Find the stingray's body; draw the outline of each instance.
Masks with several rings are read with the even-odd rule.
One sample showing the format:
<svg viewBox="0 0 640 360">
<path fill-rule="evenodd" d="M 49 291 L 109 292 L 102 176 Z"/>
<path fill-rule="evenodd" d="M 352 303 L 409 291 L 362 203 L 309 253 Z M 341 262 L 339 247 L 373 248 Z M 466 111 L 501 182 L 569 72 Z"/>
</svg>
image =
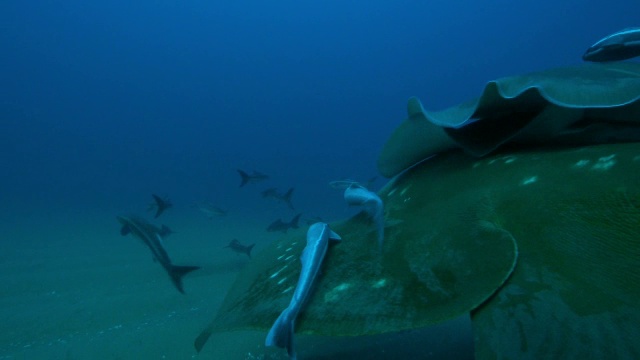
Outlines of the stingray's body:
<svg viewBox="0 0 640 360">
<path fill-rule="evenodd" d="M 610 358 L 640 354 L 640 246 L 640 144 L 614 144 L 579 148 L 543 150 L 502 153 L 479 160 L 459 151 L 438 155 L 408 170 L 388 184 L 379 194 L 386 205 L 387 232 L 381 261 L 365 216 L 358 216 L 333 227 L 344 238 L 341 246 L 330 249 L 326 256 L 322 278 L 297 324 L 296 332 L 341 336 L 384 333 L 433 325 L 467 313 L 472 314 L 477 358 L 548 358 L 563 354 L 570 358 Z M 290 298 L 300 271 L 299 255 L 305 244 L 302 234 L 282 238 L 261 254 L 239 277 L 215 319 L 197 344 L 200 349 L 210 332 L 238 329 L 260 329 L 266 332 Z"/>
<path fill-rule="evenodd" d="M 390 177 L 434 153 L 460 147 L 473 156 L 483 156 L 506 144 L 531 145 L 562 145 L 581 146 L 589 144 L 634 141 L 640 141 L 640 63 L 587 63 L 579 66 L 556 68 L 538 72 L 502 78 L 488 83 L 479 98 L 439 111 L 427 111 L 416 97 L 409 100 L 407 119 L 399 125 L 386 142 L 378 159 L 378 169 L 384 175 Z"/>
<path fill-rule="evenodd" d="M 380 334 L 429 327 L 471 314 L 476 359 L 609 358 L 640 359 L 640 222 L 640 63 L 611 63 L 556 69 L 491 81 L 478 99 L 438 112 L 425 111 L 418 99 L 409 100 L 409 115 L 387 141 L 377 164 L 382 175 L 395 176 L 378 194 L 384 206 L 385 239 L 381 250 L 371 246 L 376 236 L 365 213 L 330 227 L 342 236 L 342 244 L 327 251 L 321 278 L 296 324 L 296 333 L 345 336 Z M 239 276 L 212 323 L 196 340 L 196 348 L 201 350 L 211 332 L 244 329 L 267 330 L 287 305 L 301 269 L 298 258 L 305 244 L 301 233 L 285 236 L 261 253 Z"/>
</svg>

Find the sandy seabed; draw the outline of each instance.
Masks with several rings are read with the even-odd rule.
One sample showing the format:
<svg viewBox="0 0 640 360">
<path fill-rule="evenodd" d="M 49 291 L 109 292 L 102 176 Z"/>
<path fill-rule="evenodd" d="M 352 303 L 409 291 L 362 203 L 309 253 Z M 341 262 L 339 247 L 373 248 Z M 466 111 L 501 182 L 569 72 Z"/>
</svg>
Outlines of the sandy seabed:
<svg viewBox="0 0 640 360">
<path fill-rule="evenodd" d="M 173 286 L 162 267 L 153 261 L 149 249 L 132 236 L 121 237 L 114 212 L 86 213 L 3 217 L 0 227 L 3 235 L 0 244 L 0 319 L 0 359 L 231 359 L 287 359 L 286 350 L 263 347 L 266 332 L 248 331 L 214 334 L 200 354 L 195 351 L 193 343 L 197 335 L 214 317 L 235 277 L 250 260 L 223 248 L 234 237 L 245 243 L 256 243 L 255 254 L 281 235 L 264 232 L 264 222 L 245 218 L 241 221 L 208 219 L 192 216 L 163 218 L 176 232 L 165 240 L 167 250 L 175 265 L 197 265 L 203 268 L 184 277 L 185 295 L 180 294 Z M 349 339 L 301 337 L 297 345 L 301 359 L 340 359 L 431 358 L 436 354 L 421 346 L 420 331 L 401 334 L 371 337 L 359 342 Z"/>
</svg>

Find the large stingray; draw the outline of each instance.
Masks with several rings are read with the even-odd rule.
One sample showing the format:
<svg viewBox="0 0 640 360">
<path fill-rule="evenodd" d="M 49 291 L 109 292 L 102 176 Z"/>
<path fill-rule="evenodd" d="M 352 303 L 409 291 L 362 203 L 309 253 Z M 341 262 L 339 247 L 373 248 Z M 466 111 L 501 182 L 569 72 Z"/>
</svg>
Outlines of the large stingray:
<svg viewBox="0 0 640 360">
<path fill-rule="evenodd" d="M 331 227 L 342 236 L 343 242 L 330 248 L 315 292 L 296 325 L 296 333 L 341 336 L 384 333 L 427 326 L 472 313 L 476 358 L 640 358 L 640 210 L 640 144 L 612 144 L 570 149 L 550 149 L 498 153 L 482 159 L 471 157 L 459 149 L 438 155 L 406 170 L 378 193 L 385 203 L 387 230 L 382 253 L 377 246 L 375 229 L 363 214 Z M 266 332 L 289 300 L 300 271 L 299 257 L 304 245 L 304 232 L 282 238 L 260 254 L 240 275 L 227 296 L 216 317 L 195 342 L 200 350 L 212 332 L 245 329 L 257 329 Z"/>
<path fill-rule="evenodd" d="M 499 79 L 488 83 L 479 98 L 461 104 L 441 111 L 426 111 L 417 98 L 409 99 L 408 117 L 394 132 L 385 144 L 378 160 L 378 169 L 384 175 L 390 177 L 434 153 L 456 147 L 461 147 L 469 153 L 477 156 L 489 153 L 504 143 L 566 144 L 579 145 L 627 141 L 640 141 L 640 63 L 594 63 L 571 67 L 557 68 L 539 72 Z"/>
</svg>

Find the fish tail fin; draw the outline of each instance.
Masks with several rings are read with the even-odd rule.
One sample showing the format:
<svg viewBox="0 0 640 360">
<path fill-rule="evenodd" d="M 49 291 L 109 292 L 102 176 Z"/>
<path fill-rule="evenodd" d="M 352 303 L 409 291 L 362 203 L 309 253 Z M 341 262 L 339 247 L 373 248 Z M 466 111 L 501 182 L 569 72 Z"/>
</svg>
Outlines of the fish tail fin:
<svg viewBox="0 0 640 360">
<path fill-rule="evenodd" d="M 182 277 L 188 273 L 192 271 L 196 270 L 200 268 L 199 266 L 174 266 L 172 265 L 170 269 L 169 274 L 174 284 L 180 293 L 184 294 L 184 291 L 182 281 Z"/>
<path fill-rule="evenodd" d="M 299 228 L 299 220 L 302 214 L 303 213 L 300 213 L 294 217 L 291 221 L 291 227 L 297 229 Z"/>
<path fill-rule="evenodd" d="M 239 187 L 242 187 L 246 185 L 249 181 L 249 175 L 245 172 L 239 169 L 237 169 L 238 172 L 241 177 L 241 183 Z"/>
<path fill-rule="evenodd" d="M 291 359 L 296 357 L 294 346 L 294 318 L 290 316 L 290 311 L 288 307 L 279 315 L 269 332 L 265 341 L 265 346 L 276 346 L 282 348 L 286 348 Z"/>
<path fill-rule="evenodd" d="M 251 252 L 255 245 L 255 244 L 256 243 L 252 244 L 247 247 L 247 251 L 246 252 L 249 258 L 251 258 Z"/>
<path fill-rule="evenodd" d="M 158 218 L 164 211 L 172 206 L 171 202 L 167 199 L 164 199 L 159 196 L 155 194 L 152 194 L 152 198 L 153 197 L 155 202 L 156 212 L 154 218 Z"/>
<path fill-rule="evenodd" d="M 291 201 L 292 196 L 295 188 L 292 187 L 283 195 L 283 199 L 287 204 L 289 208 L 293 210 L 294 209 L 293 205 Z"/>
</svg>

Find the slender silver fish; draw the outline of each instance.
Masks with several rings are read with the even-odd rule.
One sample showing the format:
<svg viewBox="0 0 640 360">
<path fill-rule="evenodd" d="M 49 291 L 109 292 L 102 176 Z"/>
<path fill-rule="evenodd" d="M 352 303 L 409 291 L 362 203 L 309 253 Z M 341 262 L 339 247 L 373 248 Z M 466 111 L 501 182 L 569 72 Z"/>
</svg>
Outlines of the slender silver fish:
<svg viewBox="0 0 640 360">
<path fill-rule="evenodd" d="M 302 268 L 294 294 L 288 307 L 279 315 L 268 334 L 265 343 L 266 346 L 275 346 L 287 349 L 290 359 L 295 359 L 297 358 L 294 346 L 294 323 L 299 313 L 308 299 L 329 245 L 329 241 L 340 241 L 341 237 L 330 229 L 326 223 L 319 222 L 310 226 L 307 235 L 307 244 L 301 256 Z"/>
<path fill-rule="evenodd" d="M 345 189 L 344 196 L 345 201 L 350 205 L 354 205 L 363 206 L 365 211 L 371 216 L 375 223 L 377 228 L 378 238 L 378 243 L 381 250 L 384 239 L 384 228 L 385 224 L 384 215 L 384 207 L 383 202 L 377 194 L 354 182 L 350 186 Z"/>
<path fill-rule="evenodd" d="M 617 61 L 629 59 L 640 56 L 640 28 L 627 28 L 607 36 L 588 48 L 583 57 L 584 61 L 600 62 Z"/>
</svg>

